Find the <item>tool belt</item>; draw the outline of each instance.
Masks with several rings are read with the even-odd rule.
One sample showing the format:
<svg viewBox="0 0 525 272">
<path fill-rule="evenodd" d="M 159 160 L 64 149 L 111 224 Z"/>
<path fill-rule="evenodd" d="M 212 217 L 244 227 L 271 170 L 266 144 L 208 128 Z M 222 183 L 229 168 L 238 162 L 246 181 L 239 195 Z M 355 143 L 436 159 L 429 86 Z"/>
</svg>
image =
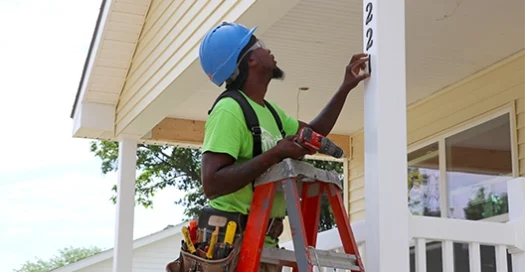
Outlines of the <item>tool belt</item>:
<svg viewBox="0 0 525 272">
<path fill-rule="evenodd" d="M 248 216 L 240 213 L 221 211 L 211 207 L 204 207 L 201 211 L 198 220 L 198 228 L 204 230 L 203 236 L 204 240 L 211 235 L 216 228 L 215 225 L 220 225 L 219 230 L 219 240 L 223 241 L 226 231 L 228 221 L 234 221 L 237 225 L 235 234 L 236 238 L 242 236 L 246 227 Z"/>
<path fill-rule="evenodd" d="M 205 237 L 210 237 L 211 233 L 215 230 L 214 224 L 215 225 L 219 223 L 217 218 L 225 218 L 227 219 L 220 223 L 224 226 L 219 228 L 219 240 L 222 240 L 226 231 L 226 223 L 230 221 L 235 221 L 237 224 L 236 235 L 236 239 L 243 235 L 248 220 L 248 216 L 240 213 L 230 212 L 221 211 L 210 207 L 204 207 L 199 217 L 198 223 L 198 227 L 206 230 Z M 278 237 L 282 234 L 283 230 L 283 222 L 284 218 L 271 218 L 268 223 L 266 235 L 274 239 L 278 239 Z"/>
<path fill-rule="evenodd" d="M 238 213 L 226 212 L 209 207 L 205 207 L 199 216 L 197 225 L 202 242 L 194 245 L 196 251 L 192 254 L 188 248 L 188 245 L 183 241 L 180 255 L 178 259 L 170 263 L 166 267 L 166 272 L 185 272 L 190 271 L 213 272 L 231 272 L 235 271 L 236 264 L 238 259 L 243 236 L 249 216 Z M 283 218 L 274 218 L 269 220 L 267 227 L 266 235 L 277 240 L 283 231 Z M 228 229 L 228 223 L 232 221 L 235 222 L 236 227 L 235 229 L 233 243 L 227 250 L 224 250 L 224 244 L 220 244 L 226 239 L 231 238 L 232 232 L 227 235 Z M 207 250 L 214 233 L 217 237 L 213 254 L 206 256 Z"/>
</svg>

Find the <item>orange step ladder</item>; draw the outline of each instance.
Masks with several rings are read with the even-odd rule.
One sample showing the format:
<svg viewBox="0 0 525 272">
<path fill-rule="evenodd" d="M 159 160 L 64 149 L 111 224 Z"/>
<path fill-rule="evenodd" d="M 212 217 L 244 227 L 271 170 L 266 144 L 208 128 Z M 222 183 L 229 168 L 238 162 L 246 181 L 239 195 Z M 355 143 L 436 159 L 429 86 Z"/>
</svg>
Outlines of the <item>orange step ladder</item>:
<svg viewBox="0 0 525 272">
<path fill-rule="evenodd" d="M 313 266 L 346 269 L 354 272 L 365 271 L 344 205 L 341 195 L 341 183 L 337 173 L 319 169 L 308 163 L 290 159 L 287 159 L 273 166 L 256 180 L 254 195 L 241 247 L 236 272 L 258 272 L 260 263 L 271 263 L 294 268 L 294 271 L 305 272 L 313 271 Z M 293 239 L 294 251 L 275 248 L 264 248 L 264 241 L 267 229 L 261 223 L 269 221 L 275 193 L 279 190 L 284 192 L 291 231 Z M 327 194 L 335 219 L 345 253 L 339 253 L 315 249 L 318 233 L 317 229 L 320 216 L 321 197 L 323 193 Z"/>
</svg>

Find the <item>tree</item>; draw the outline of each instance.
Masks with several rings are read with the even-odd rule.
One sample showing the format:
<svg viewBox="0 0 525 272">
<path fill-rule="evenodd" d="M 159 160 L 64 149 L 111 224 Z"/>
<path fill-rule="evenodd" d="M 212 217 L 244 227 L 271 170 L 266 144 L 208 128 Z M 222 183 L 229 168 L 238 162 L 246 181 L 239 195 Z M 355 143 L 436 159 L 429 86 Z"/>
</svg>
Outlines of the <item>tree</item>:
<svg viewBox="0 0 525 272">
<path fill-rule="evenodd" d="M 200 209 L 207 204 L 208 200 L 205 196 L 202 188 L 201 175 L 201 154 L 200 150 L 166 145 L 162 146 L 139 144 L 137 148 L 137 169 L 140 173 L 137 178 L 135 199 L 136 203 L 147 208 L 152 207 L 153 203 L 152 199 L 157 191 L 161 190 L 169 186 L 174 186 L 185 193 L 183 198 L 174 200 L 175 204 L 183 206 L 185 219 L 193 218 L 198 215 Z M 118 142 L 98 141 L 93 141 L 90 148 L 97 158 L 101 158 L 101 168 L 103 175 L 117 170 L 118 162 Z M 320 231 L 332 228 L 335 224 L 326 197 L 324 197 L 322 203 L 321 217 L 319 227 Z M 335 170 L 342 176 L 343 170 L 342 163 L 337 162 L 314 160 L 307 160 L 317 167 L 327 170 Z M 115 193 L 110 199 L 115 203 L 116 199 Z M 116 192 L 117 186 L 113 185 L 112 192 Z"/>
<path fill-rule="evenodd" d="M 336 226 L 334 217 L 326 194 L 323 194 L 321 202 L 321 208 L 320 219 L 318 229 L 318 231 L 323 231 L 328 230 Z M 344 177 L 343 176 L 343 164 L 339 162 L 318 160 L 305 160 L 318 168 L 329 171 L 336 171 L 339 175 L 340 180 L 342 181 Z"/>
<path fill-rule="evenodd" d="M 431 177 L 425 173 L 421 173 L 421 169 L 416 167 L 408 167 L 408 200 L 409 208 L 414 215 L 420 215 L 438 217 L 440 216 L 439 204 L 436 208 L 434 204 L 439 203 L 440 192 L 439 191 L 438 183 L 434 182 L 432 185 L 430 181 Z"/>
<path fill-rule="evenodd" d="M 28 261 L 24 263 L 20 269 L 12 270 L 15 272 L 47 272 L 80 260 L 88 257 L 98 253 L 102 250 L 96 247 L 91 247 L 87 248 L 83 247 L 80 248 L 66 247 L 65 248 L 58 250 L 58 255 L 54 256 L 47 260 L 43 260 L 38 258 L 34 261 Z"/>
<path fill-rule="evenodd" d="M 502 214 L 508 213 L 508 197 L 506 193 L 499 195 L 499 196 L 491 192 L 487 195 L 485 191 L 485 187 L 480 187 L 476 194 L 474 198 L 470 199 L 466 207 L 463 209 L 465 214 L 466 219 L 473 220 L 478 220 Z"/>
</svg>

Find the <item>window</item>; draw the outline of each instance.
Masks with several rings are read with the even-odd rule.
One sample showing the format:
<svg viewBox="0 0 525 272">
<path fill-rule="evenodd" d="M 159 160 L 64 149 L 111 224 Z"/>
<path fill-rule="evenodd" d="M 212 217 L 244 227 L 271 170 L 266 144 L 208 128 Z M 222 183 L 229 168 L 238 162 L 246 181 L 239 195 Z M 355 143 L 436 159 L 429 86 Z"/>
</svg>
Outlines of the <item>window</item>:
<svg viewBox="0 0 525 272">
<path fill-rule="evenodd" d="M 446 157 L 446 171 L 448 206 L 448 218 L 478 220 L 508 213 L 507 192 L 506 181 L 512 178 L 511 131 L 509 114 L 505 114 L 482 124 L 456 134 L 445 139 Z"/>
<path fill-rule="evenodd" d="M 408 196 L 409 210 L 415 215 L 456 218 L 457 219 L 478 220 L 490 218 L 508 213 L 507 189 L 506 182 L 513 178 L 513 171 L 511 125 L 510 113 L 507 112 L 491 119 L 448 135 L 443 135 L 429 144 L 411 151 L 408 155 Z"/>
<path fill-rule="evenodd" d="M 506 182 L 513 178 L 512 131 L 511 120 L 511 114 L 507 112 L 478 123 L 439 137 L 421 147 L 412 148 L 407 156 L 408 164 L 408 196 L 409 210 L 415 215 L 456 218 L 454 219 L 505 221 L 508 210 L 507 189 Z M 442 249 L 440 241 L 428 241 L 427 246 L 427 268 L 429 272 L 442 270 Z M 469 271 L 469 266 L 468 244 L 454 243 L 454 266 L 456 271 Z M 487 272 L 495 272 L 495 246 L 482 245 L 480 249 L 481 259 L 481 270 Z M 411 272 L 415 270 L 415 260 L 414 247 L 410 247 Z M 511 255 L 507 253 L 508 271 L 512 271 L 512 264 Z"/>
<path fill-rule="evenodd" d="M 434 143 L 412 152 L 408 156 L 408 200 L 410 212 L 415 215 L 433 216 L 440 217 L 441 215 L 440 202 L 440 180 L 439 157 L 439 148 L 438 141 Z"/>
</svg>

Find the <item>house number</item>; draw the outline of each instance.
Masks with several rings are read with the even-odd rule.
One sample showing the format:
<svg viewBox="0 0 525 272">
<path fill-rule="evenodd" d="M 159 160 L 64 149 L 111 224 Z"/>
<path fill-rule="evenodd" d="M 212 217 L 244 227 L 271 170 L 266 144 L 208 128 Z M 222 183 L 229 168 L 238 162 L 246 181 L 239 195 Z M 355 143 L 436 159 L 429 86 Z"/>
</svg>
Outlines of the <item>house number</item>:
<svg viewBox="0 0 525 272">
<path fill-rule="evenodd" d="M 365 25 L 368 26 L 369 24 L 373 19 L 373 4 L 370 2 L 369 1 L 366 5 L 365 10 L 367 15 Z M 367 51 L 372 47 L 374 42 L 373 37 L 373 29 L 370 27 L 368 27 L 366 31 L 367 44 L 366 45 L 366 51 Z"/>
</svg>

